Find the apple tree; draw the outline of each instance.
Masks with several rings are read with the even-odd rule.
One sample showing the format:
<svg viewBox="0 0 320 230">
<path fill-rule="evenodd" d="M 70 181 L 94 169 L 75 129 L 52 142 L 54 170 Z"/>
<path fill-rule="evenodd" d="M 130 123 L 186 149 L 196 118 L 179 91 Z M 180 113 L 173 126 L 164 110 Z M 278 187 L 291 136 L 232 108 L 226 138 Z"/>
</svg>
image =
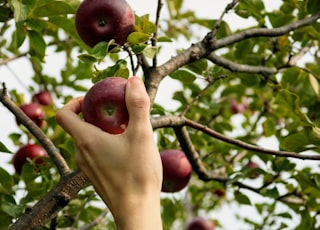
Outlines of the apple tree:
<svg viewBox="0 0 320 230">
<path fill-rule="evenodd" d="M 189 221 L 199 216 L 211 221 L 217 229 L 227 229 L 232 223 L 224 222 L 219 213 L 222 209 L 229 209 L 227 219 L 233 216 L 238 225 L 248 229 L 317 229 L 320 225 L 320 174 L 318 170 L 320 134 L 320 93 L 319 89 L 320 73 L 320 56 L 318 51 L 320 43 L 320 5 L 317 0 L 294 0 L 278 1 L 278 7 L 270 9 L 266 5 L 274 3 L 264 0 L 243 0 L 207 1 L 201 7 L 212 7 L 216 4 L 224 4 L 222 12 L 208 17 L 201 17 L 190 7 L 185 7 L 187 0 L 157 0 L 154 11 L 141 15 L 135 13 L 135 26 L 124 45 L 117 45 L 114 40 L 102 41 L 92 47 L 87 46 L 76 32 L 75 17 L 80 0 L 0 0 L 0 68 L 6 68 L 21 60 L 31 67 L 30 83 L 21 75 L 14 75 L 21 82 L 27 82 L 28 95 L 6 85 L 8 78 L 1 76 L 0 102 L 19 122 L 14 122 L 7 127 L 18 126 L 20 131 L 10 133 L 6 139 L 0 140 L 0 155 L 13 155 L 25 144 L 38 144 L 44 147 L 48 155 L 40 165 L 30 157 L 19 173 L 12 173 L 8 167 L 13 167 L 11 159 L 6 167 L 0 167 L 0 229 L 115 229 L 111 215 L 75 164 L 73 139 L 56 123 L 55 116 L 58 109 L 72 97 L 85 94 L 92 84 L 104 78 L 115 76 L 126 78 L 133 75 L 140 75 L 143 79 L 151 101 L 152 124 L 159 150 L 178 149 L 184 152 L 192 167 L 192 174 L 186 188 L 174 193 L 163 193 L 162 202 L 163 229 L 183 229 Z M 45 114 L 44 125 L 39 126 L 28 117 L 26 112 L 21 110 L 21 105 L 31 103 L 33 95 L 43 91 L 49 92 L 54 100 L 50 104 L 40 104 Z M 163 103 L 158 103 L 159 89 L 166 80 L 177 85 L 170 101 Z M 64 63 L 57 76 L 49 71 L 47 59 L 54 54 Z M 251 20 L 253 24 L 245 28 L 231 29 L 231 24 L 227 19 L 230 14 L 244 21 Z M 167 109 L 167 103 L 175 102 L 175 109 Z M 135 11 L 139 4 L 135 2 L 131 7 Z M 168 55 L 168 50 L 174 51 L 174 55 Z M 237 229 L 234 224 L 230 229 Z"/>
</svg>

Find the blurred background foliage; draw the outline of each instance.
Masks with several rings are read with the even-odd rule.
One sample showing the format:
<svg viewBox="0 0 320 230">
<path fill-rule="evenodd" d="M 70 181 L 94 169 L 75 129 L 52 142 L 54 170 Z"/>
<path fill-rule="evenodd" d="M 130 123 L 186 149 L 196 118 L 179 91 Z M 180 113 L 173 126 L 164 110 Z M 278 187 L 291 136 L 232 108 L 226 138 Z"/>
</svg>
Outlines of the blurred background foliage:
<svg viewBox="0 0 320 230">
<path fill-rule="evenodd" d="M 268 143 L 266 148 L 300 153 L 319 154 L 320 130 L 319 110 L 320 106 L 319 88 L 320 72 L 319 61 L 320 23 L 315 23 L 280 36 L 259 36 L 239 41 L 215 51 L 216 54 L 234 63 L 276 69 L 276 74 L 265 74 L 233 71 L 204 58 L 179 68 L 166 76 L 179 85 L 171 98 L 178 106 L 171 110 L 164 105 L 155 103 L 152 112 L 154 116 L 183 114 L 188 118 L 222 134 L 250 144 Z M 49 0 L 0 0 L 0 67 L 23 58 L 33 69 L 32 84 L 27 86 L 31 95 L 42 89 L 51 91 L 57 103 L 63 103 L 76 95 L 83 95 L 92 83 L 109 76 L 129 77 L 138 65 L 135 55 L 144 54 L 149 61 L 157 54 L 169 60 L 164 47 L 183 41 L 192 42 L 201 40 L 216 24 L 220 15 L 214 15 L 210 18 L 201 18 L 191 9 L 183 8 L 184 0 L 165 0 L 163 10 L 168 17 L 160 18 L 157 47 L 152 47 L 151 38 L 156 29 L 155 23 L 150 20 L 148 15 L 136 15 L 136 33 L 131 35 L 130 55 L 122 48 L 108 53 L 108 43 L 101 43 L 91 49 L 82 42 L 76 32 L 74 24 L 74 15 L 79 4 L 78 0 L 59 1 Z M 227 229 L 217 213 L 224 207 L 231 209 L 228 213 L 249 229 L 316 229 L 320 227 L 320 176 L 317 161 L 305 161 L 253 152 L 218 140 L 200 131 L 188 128 L 190 137 L 207 170 L 216 176 L 217 180 L 203 181 L 194 173 L 187 188 L 176 194 L 164 194 L 161 200 L 164 229 L 182 229 L 186 222 L 195 216 L 201 215 L 211 219 L 219 229 Z M 5 168 L 0 168 L 0 229 L 6 229 L 59 181 L 60 176 L 49 158 L 47 165 L 36 172 L 30 164 L 25 166 L 21 175 L 12 174 Z M 230 13 L 245 19 L 253 19 L 255 23 L 252 27 L 233 31 L 224 19 L 217 31 L 217 40 L 249 29 L 280 27 L 320 12 L 320 5 L 317 0 L 293 0 L 281 1 L 279 9 L 268 11 L 265 6 L 266 0 L 240 0 Z M 90 186 L 81 191 L 44 229 L 73 227 L 80 228 L 88 225 L 99 217 L 104 217 L 93 229 L 115 229 L 111 216 Z M 46 114 L 46 126 L 42 129 L 58 148 L 71 168 L 76 170 L 73 141 L 55 122 L 56 105 L 44 107 Z M 180 147 L 172 128 L 167 127 L 155 130 L 159 150 Z M 66 59 L 58 77 L 46 72 L 46 59 L 50 51 Z M 21 125 L 20 132 L 11 133 L 8 137 L 16 147 L 38 141 Z M 15 89 L 8 89 L 11 97 L 19 105 L 26 103 L 26 96 Z M 12 152 L 0 139 L 0 151 L 6 153 Z M 251 162 L 258 164 L 258 168 L 245 167 Z M 144 75 L 141 67 L 137 73 Z M 184 51 L 177 47 L 177 54 Z M 24 76 L 19 76 L 20 81 L 24 82 Z M 6 80 L 3 75 L 1 79 L 5 84 Z M 196 31 L 205 31 L 201 35 Z M 238 229 L 234 225 L 230 229 Z"/>
</svg>

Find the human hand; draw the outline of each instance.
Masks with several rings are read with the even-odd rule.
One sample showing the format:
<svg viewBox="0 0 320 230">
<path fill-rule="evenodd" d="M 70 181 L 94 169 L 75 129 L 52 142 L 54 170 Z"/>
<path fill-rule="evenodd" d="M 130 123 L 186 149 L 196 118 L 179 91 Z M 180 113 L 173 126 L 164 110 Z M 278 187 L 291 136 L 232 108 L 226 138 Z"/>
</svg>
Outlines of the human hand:
<svg viewBox="0 0 320 230">
<path fill-rule="evenodd" d="M 162 228 L 160 214 L 160 196 L 162 181 L 162 168 L 160 156 L 156 145 L 153 138 L 153 131 L 151 126 L 149 113 L 150 101 L 142 81 L 137 77 L 133 77 L 128 80 L 126 87 L 126 103 L 129 114 L 129 123 L 124 133 L 117 135 L 108 134 L 97 127 L 90 124 L 82 120 L 78 115 L 81 111 L 83 97 L 76 98 L 67 103 L 57 114 L 57 121 L 74 139 L 76 147 L 76 162 L 79 167 L 91 182 L 97 192 L 108 206 L 115 219 L 118 229 L 156 229 L 155 226 L 159 226 L 158 230 Z"/>
</svg>

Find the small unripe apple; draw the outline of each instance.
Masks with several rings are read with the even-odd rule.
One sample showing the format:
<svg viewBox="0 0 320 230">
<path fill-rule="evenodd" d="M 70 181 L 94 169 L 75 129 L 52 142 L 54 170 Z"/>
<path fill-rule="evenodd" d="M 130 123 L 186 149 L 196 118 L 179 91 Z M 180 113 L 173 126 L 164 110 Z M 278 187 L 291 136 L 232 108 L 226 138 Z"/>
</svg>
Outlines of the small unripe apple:
<svg viewBox="0 0 320 230">
<path fill-rule="evenodd" d="M 214 224 L 210 220 L 200 217 L 196 217 L 188 223 L 186 227 L 186 230 L 214 230 Z"/>
<path fill-rule="evenodd" d="M 162 161 L 163 171 L 163 180 L 161 192 L 166 192 L 173 193 L 179 191 L 186 187 L 191 177 L 192 167 L 189 161 L 183 152 L 179 150 L 173 149 L 169 149 L 161 152 L 160 155 Z"/>
<path fill-rule="evenodd" d="M 24 104 L 20 106 L 20 110 L 21 109 L 37 126 L 42 127 L 44 124 L 45 115 L 44 111 L 38 103 L 27 103 L 29 104 Z M 16 121 L 19 126 L 20 124 L 20 122 L 17 118 Z"/>
<path fill-rule="evenodd" d="M 45 149 L 41 146 L 37 144 L 27 144 L 23 146 L 15 153 L 15 154 L 13 158 L 13 164 L 15 169 L 18 174 L 21 174 L 22 169 L 25 163 L 27 163 L 29 159 L 30 161 L 35 160 L 35 164 L 38 165 L 44 164 L 45 162 L 43 158 L 47 156 L 47 153 Z"/>
<path fill-rule="evenodd" d="M 52 96 L 50 92 L 46 90 L 42 90 L 44 91 L 41 91 L 37 93 L 32 96 L 32 101 L 35 102 L 39 103 L 41 105 L 47 106 L 53 103 L 53 101 Z"/>
<path fill-rule="evenodd" d="M 135 22 L 134 14 L 129 4 L 124 0 L 84 0 L 77 9 L 75 21 L 76 29 L 80 37 L 88 46 L 93 47 L 98 43 L 102 41 L 109 41 L 113 38 L 117 44 L 123 45 L 127 40 L 127 36 L 133 31 Z"/>
<path fill-rule="evenodd" d="M 129 116 L 126 105 L 125 98 L 125 91 L 127 80 L 123 78 L 117 77 L 109 77 L 98 82 L 92 86 L 86 94 L 83 101 L 82 108 L 82 112 L 84 120 L 94 125 L 111 134 L 119 134 L 123 133 L 127 126 L 129 121 Z"/>
</svg>

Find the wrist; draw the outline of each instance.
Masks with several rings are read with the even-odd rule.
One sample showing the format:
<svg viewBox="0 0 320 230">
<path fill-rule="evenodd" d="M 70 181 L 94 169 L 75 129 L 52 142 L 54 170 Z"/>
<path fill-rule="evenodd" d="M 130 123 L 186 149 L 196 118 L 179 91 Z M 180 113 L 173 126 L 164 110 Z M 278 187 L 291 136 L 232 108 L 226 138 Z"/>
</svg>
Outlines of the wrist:
<svg viewBox="0 0 320 230">
<path fill-rule="evenodd" d="M 160 205 L 160 193 L 158 194 L 152 194 L 148 196 L 132 196 L 124 198 L 119 204 L 120 205 L 116 210 L 118 211 L 115 213 L 113 213 L 116 225 L 118 230 L 151 230 L 149 229 L 158 230 L 162 230 L 161 212 Z"/>
</svg>

